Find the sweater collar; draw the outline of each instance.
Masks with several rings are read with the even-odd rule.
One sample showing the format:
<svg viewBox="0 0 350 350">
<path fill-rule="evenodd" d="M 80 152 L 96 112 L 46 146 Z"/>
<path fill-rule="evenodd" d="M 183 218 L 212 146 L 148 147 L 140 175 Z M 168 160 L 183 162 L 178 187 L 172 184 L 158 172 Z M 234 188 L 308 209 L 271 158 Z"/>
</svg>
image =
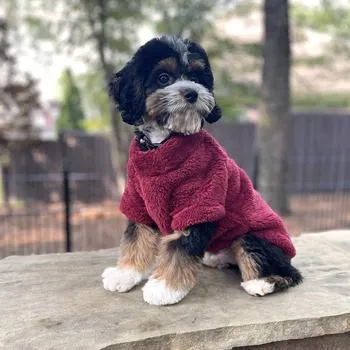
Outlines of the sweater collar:
<svg viewBox="0 0 350 350">
<path fill-rule="evenodd" d="M 162 143 L 156 148 L 151 149 L 144 152 L 142 144 L 137 140 L 137 136 L 132 142 L 130 150 L 129 159 L 133 164 L 137 172 L 141 176 L 145 175 L 148 176 L 152 176 L 159 175 L 180 167 L 183 163 L 187 161 L 200 145 L 207 136 L 208 135 L 205 131 L 201 131 L 195 134 L 186 136 L 178 134 L 173 134 L 167 141 Z"/>
</svg>

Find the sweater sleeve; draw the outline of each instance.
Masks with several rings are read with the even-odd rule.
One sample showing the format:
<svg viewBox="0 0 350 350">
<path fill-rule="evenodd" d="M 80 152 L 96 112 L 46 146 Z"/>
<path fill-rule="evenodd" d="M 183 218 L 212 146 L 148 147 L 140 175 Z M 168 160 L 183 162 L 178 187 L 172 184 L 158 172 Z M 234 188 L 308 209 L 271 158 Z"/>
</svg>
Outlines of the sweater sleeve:
<svg viewBox="0 0 350 350">
<path fill-rule="evenodd" d="M 131 162 L 129 160 L 128 165 L 127 184 L 121 199 L 120 208 L 121 212 L 130 220 L 142 224 L 148 225 L 152 225 L 155 223 L 149 215 L 144 202 L 140 194 L 140 188 L 135 169 Z"/>
<path fill-rule="evenodd" d="M 225 215 L 225 204 L 227 192 L 228 180 L 228 171 L 225 161 L 219 160 L 221 161 L 213 161 L 213 164 L 201 175 L 203 176 L 199 184 L 197 179 L 187 179 L 185 184 L 179 190 L 178 198 L 176 200 L 177 203 L 183 202 L 182 208 L 173 214 L 172 222 L 171 226 L 173 230 L 183 230 L 192 225 L 207 222 L 214 222 L 222 219 Z M 184 193 L 185 201 L 180 198 Z"/>
</svg>

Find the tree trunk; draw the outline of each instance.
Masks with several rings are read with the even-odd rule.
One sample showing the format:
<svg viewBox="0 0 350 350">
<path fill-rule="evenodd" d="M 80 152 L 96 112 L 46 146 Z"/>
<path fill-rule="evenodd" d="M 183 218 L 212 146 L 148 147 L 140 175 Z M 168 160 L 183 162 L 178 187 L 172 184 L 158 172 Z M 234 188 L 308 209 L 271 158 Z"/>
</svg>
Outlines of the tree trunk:
<svg viewBox="0 0 350 350">
<path fill-rule="evenodd" d="M 261 147 L 259 189 L 264 197 L 274 210 L 283 215 L 289 214 L 290 208 L 288 190 L 289 166 L 289 155 L 292 137 L 293 126 L 291 116 L 289 112 L 290 98 L 290 87 L 289 83 L 290 69 L 290 44 L 288 10 L 288 0 L 265 0 L 264 5 L 264 24 L 265 30 L 263 76 L 262 83 L 262 117 L 259 130 L 260 142 Z"/>
<path fill-rule="evenodd" d="M 117 180 L 118 192 L 120 196 L 123 191 L 125 186 L 126 176 L 126 167 L 128 154 L 128 150 L 131 137 L 133 133 L 130 127 L 124 125 L 114 105 L 114 101 L 110 101 L 110 112 L 111 122 L 113 134 L 112 147 L 112 151 L 113 163 L 117 171 Z"/>
<path fill-rule="evenodd" d="M 116 175 L 118 191 L 118 194 L 121 195 L 123 191 L 125 186 L 126 176 L 126 168 L 129 145 L 132 133 L 131 127 L 124 125 L 120 116 L 113 101 L 109 98 L 109 108 L 110 120 L 112 128 L 112 152 L 111 150 L 113 166 L 116 170 Z M 109 82 L 110 82 L 111 76 L 109 69 L 104 66 L 103 67 L 105 75 L 105 81 L 107 87 Z"/>
<path fill-rule="evenodd" d="M 129 145 L 131 137 L 133 133 L 131 127 L 124 124 L 115 106 L 114 102 L 110 97 L 109 102 L 109 111 L 113 137 L 112 141 L 112 158 L 113 164 L 116 170 L 118 192 L 121 196 L 125 186 L 126 176 L 126 168 L 128 152 Z M 103 54 L 100 58 L 102 66 L 104 73 L 105 81 L 105 85 L 108 86 L 112 78 L 113 72 L 105 61 Z"/>
<path fill-rule="evenodd" d="M 87 17 L 91 32 L 94 37 L 100 64 L 104 74 L 105 85 L 108 86 L 113 74 L 113 70 L 107 61 L 105 52 L 108 44 L 106 34 L 106 25 L 108 13 L 108 1 L 104 0 L 99 0 L 94 3 L 85 0 L 84 4 L 87 13 Z M 129 144 L 132 133 L 131 129 L 122 123 L 120 116 L 118 114 L 113 101 L 109 98 L 109 105 L 110 117 L 113 135 L 112 142 L 112 157 L 113 164 L 116 170 L 118 193 L 121 194 L 124 189 L 126 176 L 126 166 Z M 94 18 L 93 13 L 94 6 L 98 6 L 99 12 L 98 18 Z M 108 93 L 107 88 L 105 93 Z"/>
</svg>

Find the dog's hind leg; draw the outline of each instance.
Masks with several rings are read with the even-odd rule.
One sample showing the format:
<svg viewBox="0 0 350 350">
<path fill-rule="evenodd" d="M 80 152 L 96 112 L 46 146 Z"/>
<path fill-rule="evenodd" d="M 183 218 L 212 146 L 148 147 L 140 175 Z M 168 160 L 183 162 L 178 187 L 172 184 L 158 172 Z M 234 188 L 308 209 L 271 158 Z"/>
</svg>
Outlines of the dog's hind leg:
<svg viewBox="0 0 350 350">
<path fill-rule="evenodd" d="M 281 249 L 267 241 L 258 237 L 251 233 L 234 242 L 232 248 L 234 258 L 240 270 L 243 281 L 241 285 L 248 294 L 256 296 L 262 296 L 292 287 L 302 282 L 302 277 L 299 271 L 291 265 L 290 259 Z"/>
<path fill-rule="evenodd" d="M 104 289 L 111 291 L 126 292 L 138 284 L 143 280 L 148 278 L 152 271 L 158 247 L 159 237 L 159 233 L 155 230 L 148 226 L 129 222 L 122 238 L 119 260 L 116 267 L 109 267 L 105 269 L 102 275 Z"/>
</svg>

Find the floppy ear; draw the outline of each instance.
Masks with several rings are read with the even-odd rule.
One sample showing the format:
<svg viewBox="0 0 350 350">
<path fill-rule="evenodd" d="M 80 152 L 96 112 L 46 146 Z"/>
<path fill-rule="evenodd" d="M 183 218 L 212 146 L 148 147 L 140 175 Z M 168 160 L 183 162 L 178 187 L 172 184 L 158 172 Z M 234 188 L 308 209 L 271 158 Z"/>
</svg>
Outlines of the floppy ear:
<svg viewBox="0 0 350 350">
<path fill-rule="evenodd" d="M 117 104 L 122 117 L 123 121 L 131 125 L 137 125 L 141 123 L 145 105 L 145 95 L 142 78 L 138 73 L 137 68 L 137 63 L 134 58 L 126 64 L 126 66 L 116 74 L 109 85 L 109 93 L 116 103 Z"/>
<path fill-rule="evenodd" d="M 215 105 L 211 112 L 208 114 L 206 118 L 205 118 L 207 122 L 211 124 L 217 121 L 221 118 L 222 115 L 220 107 L 217 105 Z"/>
</svg>

